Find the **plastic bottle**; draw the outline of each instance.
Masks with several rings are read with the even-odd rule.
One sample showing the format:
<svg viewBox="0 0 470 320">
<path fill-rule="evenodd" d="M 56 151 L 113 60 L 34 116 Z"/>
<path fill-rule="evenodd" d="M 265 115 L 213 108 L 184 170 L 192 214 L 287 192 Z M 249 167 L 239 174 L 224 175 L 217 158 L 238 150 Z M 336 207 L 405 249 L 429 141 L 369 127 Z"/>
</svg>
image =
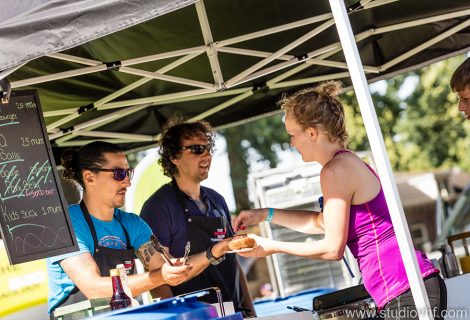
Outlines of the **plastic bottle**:
<svg viewBox="0 0 470 320">
<path fill-rule="evenodd" d="M 115 266 L 118 271 L 120 276 L 123 289 L 127 296 L 131 298 L 132 307 L 135 307 L 140 305 L 138 301 L 137 300 L 133 298 L 132 293 L 129 287 L 127 273 L 126 269 L 124 265 L 125 264 L 119 264 Z"/>
<path fill-rule="evenodd" d="M 113 291 L 113 295 L 110 301 L 110 306 L 112 310 L 115 310 L 128 307 L 131 306 L 131 300 L 130 298 L 124 291 L 121 280 L 119 275 L 119 271 L 116 269 L 111 269 L 110 271 L 110 275 L 112 279 Z"/>
<path fill-rule="evenodd" d="M 443 257 L 442 257 L 445 268 L 446 273 L 448 278 L 454 277 L 459 275 L 459 268 L 457 260 L 451 248 L 448 244 L 445 244 L 445 245 L 441 247 L 441 252 L 442 250 Z"/>
</svg>

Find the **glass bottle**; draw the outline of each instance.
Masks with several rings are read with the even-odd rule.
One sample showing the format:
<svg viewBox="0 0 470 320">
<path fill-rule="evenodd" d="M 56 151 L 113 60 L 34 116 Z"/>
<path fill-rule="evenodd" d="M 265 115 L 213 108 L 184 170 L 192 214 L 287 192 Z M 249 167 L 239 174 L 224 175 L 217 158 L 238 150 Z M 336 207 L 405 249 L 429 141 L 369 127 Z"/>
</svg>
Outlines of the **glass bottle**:
<svg viewBox="0 0 470 320">
<path fill-rule="evenodd" d="M 119 274 L 118 270 L 116 269 L 111 269 L 110 271 L 110 275 L 112 279 L 113 291 L 113 295 L 110 301 L 110 304 L 111 310 L 115 310 L 128 307 L 131 306 L 131 300 L 129 296 L 127 296 L 123 289 L 123 288 Z"/>
<path fill-rule="evenodd" d="M 124 264 L 119 264 L 115 266 L 118 271 L 120 276 L 123 289 L 126 295 L 130 297 L 131 301 L 132 307 L 135 307 L 140 305 L 138 301 L 137 300 L 133 298 L 132 293 L 129 287 L 127 272 L 125 267 Z"/>
</svg>

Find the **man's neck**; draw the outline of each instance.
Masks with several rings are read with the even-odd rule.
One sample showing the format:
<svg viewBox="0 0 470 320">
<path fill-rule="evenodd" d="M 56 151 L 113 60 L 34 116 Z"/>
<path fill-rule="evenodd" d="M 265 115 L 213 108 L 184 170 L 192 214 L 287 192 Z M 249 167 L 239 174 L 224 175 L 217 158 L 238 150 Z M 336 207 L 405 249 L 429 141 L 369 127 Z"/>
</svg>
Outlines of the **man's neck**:
<svg viewBox="0 0 470 320">
<path fill-rule="evenodd" d="M 102 203 L 103 202 L 100 203 L 99 199 L 94 198 L 85 192 L 83 198 L 83 200 L 90 214 L 91 215 L 100 220 L 105 221 L 112 221 L 114 214 L 114 208 L 110 207 L 109 206 Z"/>
<path fill-rule="evenodd" d="M 200 198 L 200 183 L 192 181 L 187 179 L 183 179 L 179 177 L 175 177 L 176 182 L 180 190 L 186 194 L 191 198 L 195 200 L 199 200 Z"/>
</svg>

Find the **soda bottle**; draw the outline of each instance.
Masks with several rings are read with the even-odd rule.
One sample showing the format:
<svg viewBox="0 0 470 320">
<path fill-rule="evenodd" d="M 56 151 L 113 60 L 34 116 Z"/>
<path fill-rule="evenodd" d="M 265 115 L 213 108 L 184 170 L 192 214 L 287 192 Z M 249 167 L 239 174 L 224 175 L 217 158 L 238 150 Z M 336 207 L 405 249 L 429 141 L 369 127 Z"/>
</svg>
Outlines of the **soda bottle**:
<svg viewBox="0 0 470 320">
<path fill-rule="evenodd" d="M 124 264 L 120 264 L 116 265 L 116 267 L 117 271 L 118 270 L 122 285 L 125 294 L 131 298 L 131 303 L 132 307 L 135 307 L 140 305 L 138 301 L 132 297 L 132 293 L 129 287 L 128 281 L 126 268 L 125 268 Z"/>
<path fill-rule="evenodd" d="M 116 269 L 111 269 L 110 271 L 110 275 L 112 279 L 113 291 L 113 295 L 110 301 L 110 306 L 112 310 L 114 310 L 124 308 L 131 306 L 131 300 L 129 296 L 127 296 L 123 289 L 123 288 L 119 274 L 118 270 Z"/>
</svg>

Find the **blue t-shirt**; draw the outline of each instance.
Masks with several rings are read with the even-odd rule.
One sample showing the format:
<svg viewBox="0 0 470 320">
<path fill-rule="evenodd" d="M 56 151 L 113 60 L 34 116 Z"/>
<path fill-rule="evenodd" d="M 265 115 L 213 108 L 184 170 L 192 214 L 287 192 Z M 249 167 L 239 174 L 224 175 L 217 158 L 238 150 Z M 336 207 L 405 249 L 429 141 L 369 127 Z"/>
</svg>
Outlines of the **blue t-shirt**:
<svg viewBox="0 0 470 320">
<path fill-rule="evenodd" d="M 79 251 L 48 258 L 47 263 L 49 283 L 48 310 L 49 314 L 54 309 L 56 305 L 68 296 L 75 286 L 71 280 L 60 266 L 59 262 L 64 259 L 81 254 L 94 252 L 94 242 L 90 231 L 79 205 L 72 205 L 68 207 L 72 224 L 77 240 Z M 149 226 L 138 216 L 132 213 L 128 213 L 116 208 L 114 215 L 119 221 L 115 219 L 111 221 L 102 221 L 90 215 L 97 234 L 98 244 L 101 246 L 116 249 L 126 249 L 127 247 L 125 234 L 122 227 L 124 226 L 129 236 L 131 244 L 136 250 L 143 244 L 149 241 L 152 232 Z"/>
<path fill-rule="evenodd" d="M 187 228 L 185 216 L 180 206 L 176 195 L 171 184 L 170 182 L 159 189 L 146 201 L 141 210 L 140 217 L 147 222 L 164 247 L 169 247 L 170 253 L 175 257 L 182 257 L 184 254 L 184 248 L 187 241 Z M 207 206 L 207 212 L 202 212 L 196 202 L 183 193 L 185 199 L 185 203 L 189 211 L 189 216 L 224 217 L 227 227 L 227 237 L 234 235 L 231 229 L 231 220 L 226 202 L 222 196 L 214 190 L 206 187 L 201 186 L 201 199 Z"/>
</svg>

